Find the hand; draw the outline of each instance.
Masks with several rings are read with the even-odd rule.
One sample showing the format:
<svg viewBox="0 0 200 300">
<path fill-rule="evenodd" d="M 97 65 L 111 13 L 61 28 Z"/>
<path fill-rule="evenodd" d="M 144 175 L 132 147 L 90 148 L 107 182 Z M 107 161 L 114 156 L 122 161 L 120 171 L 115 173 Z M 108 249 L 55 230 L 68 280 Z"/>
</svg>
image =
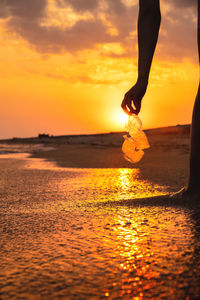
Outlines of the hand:
<svg viewBox="0 0 200 300">
<path fill-rule="evenodd" d="M 125 113 L 129 114 L 127 115 L 137 114 L 140 112 L 141 104 L 142 99 L 145 94 L 147 88 L 147 84 L 141 83 L 138 80 L 137 83 L 126 93 L 122 102 L 121 106 Z M 134 104 L 134 108 L 133 106 Z"/>
</svg>

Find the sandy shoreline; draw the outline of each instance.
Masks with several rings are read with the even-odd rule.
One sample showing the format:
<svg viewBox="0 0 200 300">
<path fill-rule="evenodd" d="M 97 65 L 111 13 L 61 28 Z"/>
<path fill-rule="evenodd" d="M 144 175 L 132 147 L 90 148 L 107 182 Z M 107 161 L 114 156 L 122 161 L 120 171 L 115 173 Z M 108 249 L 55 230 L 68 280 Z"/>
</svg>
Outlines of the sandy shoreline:
<svg viewBox="0 0 200 300">
<path fill-rule="evenodd" d="M 57 143 L 53 144 L 54 149 L 47 151 L 36 150 L 31 157 L 41 158 L 56 162 L 58 166 L 62 167 L 79 168 L 139 168 L 141 179 L 150 181 L 156 184 L 168 186 L 173 190 L 181 187 L 186 184 L 188 176 L 189 152 L 189 131 L 183 130 L 183 126 L 177 127 L 170 127 L 170 130 L 162 130 L 158 131 L 154 130 L 146 132 L 151 146 L 150 149 L 146 150 L 143 159 L 138 163 L 134 164 L 130 163 L 124 159 L 121 149 L 121 146 L 123 142 L 123 134 L 113 137 L 113 134 L 107 135 L 99 139 L 99 136 L 91 138 L 91 136 L 86 136 L 81 139 L 77 137 L 72 143 Z"/>
<path fill-rule="evenodd" d="M 55 162 L 59 167 L 78 168 L 136 168 L 140 170 L 139 175 L 142 180 L 147 180 L 153 183 L 170 187 L 170 190 L 177 190 L 186 184 L 188 176 L 189 154 L 189 137 L 190 125 L 179 125 L 173 126 L 146 130 L 150 145 L 150 149 L 145 150 L 145 155 L 139 163 L 133 164 L 125 160 L 121 148 L 124 140 L 123 136 L 125 132 L 103 134 L 64 136 L 54 136 L 38 138 L 16 138 L 9 140 L 1 140 L 0 144 L 6 143 L 13 146 L 23 144 L 24 146 L 31 145 L 35 150 L 31 151 L 31 157 L 40 158 Z"/>
</svg>

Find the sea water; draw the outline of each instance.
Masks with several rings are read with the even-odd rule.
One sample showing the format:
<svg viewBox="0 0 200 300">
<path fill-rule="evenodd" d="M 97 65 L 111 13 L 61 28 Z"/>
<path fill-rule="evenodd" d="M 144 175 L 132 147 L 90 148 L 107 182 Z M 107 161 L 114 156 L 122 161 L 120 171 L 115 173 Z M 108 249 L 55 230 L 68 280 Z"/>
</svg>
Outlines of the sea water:
<svg viewBox="0 0 200 300">
<path fill-rule="evenodd" d="M 199 214 L 195 211 L 179 207 L 139 206 L 135 207 L 125 203 L 127 199 L 161 194 L 165 192 L 165 188 L 140 179 L 140 173 L 138 169 L 87 169 L 59 168 L 54 164 L 38 159 L 31 159 L 25 154 L 1 156 L 0 161 L 1 174 L 0 181 L 0 228 L 1 232 L 0 249 L 0 299 L 148 299 L 198 299 L 200 295 L 200 225 Z"/>
</svg>

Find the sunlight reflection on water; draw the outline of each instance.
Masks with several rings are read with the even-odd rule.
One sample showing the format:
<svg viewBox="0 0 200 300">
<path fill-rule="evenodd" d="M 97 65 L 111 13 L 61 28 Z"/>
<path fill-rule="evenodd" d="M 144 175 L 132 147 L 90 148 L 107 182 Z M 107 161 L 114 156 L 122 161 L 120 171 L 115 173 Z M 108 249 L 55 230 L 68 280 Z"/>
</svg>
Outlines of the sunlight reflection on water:
<svg viewBox="0 0 200 300">
<path fill-rule="evenodd" d="M 183 207 L 132 207 L 114 205 L 118 200 L 162 194 L 166 191 L 164 187 L 156 186 L 149 182 L 141 181 L 139 177 L 139 169 L 72 169 L 58 168 L 52 163 L 47 163 L 41 160 L 21 157 L 21 160 L 8 158 L 0 160 L 2 174 L 0 179 L 1 211 L 0 221 L 2 230 L 1 243 L 0 282 L 2 286 L 1 295 L 6 299 L 24 298 L 29 299 L 34 295 L 35 299 L 120 299 L 176 299 L 197 298 L 200 294 L 199 281 L 200 269 L 199 214 Z M 105 205 L 110 201 L 112 205 Z"/>
</svg>

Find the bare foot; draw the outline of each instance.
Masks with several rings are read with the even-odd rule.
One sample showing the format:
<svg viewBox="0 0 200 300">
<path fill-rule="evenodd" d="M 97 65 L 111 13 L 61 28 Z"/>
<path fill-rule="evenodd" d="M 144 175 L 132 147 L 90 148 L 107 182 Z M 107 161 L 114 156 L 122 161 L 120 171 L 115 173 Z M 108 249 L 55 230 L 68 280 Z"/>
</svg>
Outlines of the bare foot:
<svg viewBox="0 0 200 300">
<path fill-rule="evenodd" d="M 200 203 L 200 191 L 190 191 L 186 188 L 185 187 L 183 188 L 177 192 L 173 193 L 170 194 L 170 199 L 171 199 L 177 202 L 184 202 L 192 203 L 197 202 L 195 203 Z"/>
<path fill-rule="evenodd" d="M 184 198 L 185 200 L 185 197 L 186 189 L 184 188 L 180 189 L 179 191 L 171 193 L 169 195 L 170 198 L 176 200 L 180 200 Z"/>
</svg>

